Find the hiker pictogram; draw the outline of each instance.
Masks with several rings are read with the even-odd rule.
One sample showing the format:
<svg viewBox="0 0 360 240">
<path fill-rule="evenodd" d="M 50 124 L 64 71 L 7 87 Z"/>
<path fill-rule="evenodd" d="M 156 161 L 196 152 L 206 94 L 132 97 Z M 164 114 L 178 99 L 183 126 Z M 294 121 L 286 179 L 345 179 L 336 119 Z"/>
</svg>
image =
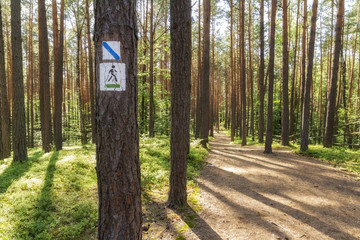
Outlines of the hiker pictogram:
<svg viewBox="0 0 360 240">
<path fill-rule="evenodd" d="M 100 66 L 100 90 L 103 91 L 125 91 L 126 87 L 125 63 L 101 63 Z"/>
</svg>

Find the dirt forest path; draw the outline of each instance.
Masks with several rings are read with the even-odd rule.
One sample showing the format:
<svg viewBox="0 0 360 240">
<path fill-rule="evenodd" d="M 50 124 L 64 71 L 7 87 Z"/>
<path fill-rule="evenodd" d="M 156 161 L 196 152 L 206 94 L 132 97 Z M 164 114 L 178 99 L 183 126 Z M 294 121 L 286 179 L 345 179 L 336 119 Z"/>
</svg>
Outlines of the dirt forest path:
<svg viewBox="0 0 360 240">
<path fill-rule="evenodd" d="M 299 156 L 287 150 L 275 149 L 273 154 L 267 155 L 263 153 L 263 147 L 256 146 L 242 147 L 240 145 L 230 144 L 230 139 L 223 133 L 218 133 L 210 144 L 211 148 L 207 159 L 207 163 L 198 181 L 200 189 L 200 202 L 202 209 L 197 217 L 197 225 L 186 234 L 186 239 L 216 240 L 225 239 L 233 240 L 242 239 L 328 239 L 345 240 L 360 239 L 360 183 L 355 177 L 313 159 Z"/>
</svg>

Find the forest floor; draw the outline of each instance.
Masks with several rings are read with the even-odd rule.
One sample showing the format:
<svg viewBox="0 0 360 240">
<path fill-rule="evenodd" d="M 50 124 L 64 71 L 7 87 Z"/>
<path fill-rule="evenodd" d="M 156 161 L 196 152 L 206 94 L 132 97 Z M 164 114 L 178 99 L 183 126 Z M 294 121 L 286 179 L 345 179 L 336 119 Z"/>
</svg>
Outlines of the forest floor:
<svg viewBox="0 0 360 240">
<path fill-rule="evenodd" d="M 161 211 L 166 211 L 171 223 L 166 226 L 162 233 L 155 238 L 147 237 L 146 232 L 143 239 L 190 239 L 213 240 L 228 239 L 232 240 L 243 239 L 337 239 L 360 239 L 360 183 L 353 174 L 317 160 L 295 154 L 286 148 L 274 149 L 272 154 L 264 154 L 262 146 L 250 146 L 244 147 L 230 143 L 230 138 L 223 133 L 218 133 L 210 144 L 210 150 L 202 173 L 198 179 L 199 195 L 198 210 L 192 206 L 176 215 L 168 209 L 160 207 Z M 184 222 L 189 222 L 189 218 L 193 220 L 188 228 L 183 229 L 182 235 L 175 234 L 181 232 L 178 227 L 174 232 L 173 227 L 179 219 L 179 214 Z"/>
</svg>

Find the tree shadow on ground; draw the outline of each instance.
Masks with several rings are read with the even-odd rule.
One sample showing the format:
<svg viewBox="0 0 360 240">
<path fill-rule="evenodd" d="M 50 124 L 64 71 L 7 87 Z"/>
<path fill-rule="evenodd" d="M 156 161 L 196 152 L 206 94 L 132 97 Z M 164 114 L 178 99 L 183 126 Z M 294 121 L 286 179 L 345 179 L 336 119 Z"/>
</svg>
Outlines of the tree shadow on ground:
<svg viewBox="0 0 360 240">
<path fill-rule="evenodd" d="M 25 230 L 22 234 L 26 234 L 29 239 L 49 239 L 49 236 L 47 232 L 50 227 L 53 220 L 51 217 L 51 213 L 56 210 L 53 202 L 52 197 L 53 182 L 56 169 L 56 163 L 59 157 L 59 151 L 54 151 L 51 156 L 46 170 L 46 174 L 44 180 L 44 184 L 39 195 L 38 200 L 34 208 L 30 210 L 30 214 L 27 218 L 28 222 L 24 223 L 26 225 Z M 24 226 L 21 227 L 24 229 Z M 20 228 L 20 226 L 17 227 Z"/>
<path fill-rule="evenodd" d="M 6 168 L 0 176 L 0 194 L 5 193 L 10 186 L 17 180 L 18 180 L 28 172 L 32 165 L 36 162 L 38 162 L 38 159 L 45 153 L 42 151 L 38 151 L 34 153 L 33 153 L 31 157 L 30 157 L 26 160 L 18 162 L 12 162 L 11 165 Z"/>
</svg>

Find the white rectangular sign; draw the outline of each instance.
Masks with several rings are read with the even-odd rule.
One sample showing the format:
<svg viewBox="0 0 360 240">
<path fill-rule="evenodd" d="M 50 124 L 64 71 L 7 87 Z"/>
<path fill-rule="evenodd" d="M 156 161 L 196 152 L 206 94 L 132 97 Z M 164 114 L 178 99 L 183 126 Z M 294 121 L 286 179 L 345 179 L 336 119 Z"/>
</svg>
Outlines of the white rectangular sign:
<svg viewBox="0 0 360 240">
<path fill-rule="evenodd" d="M 103 41 L 102 46 L 103 56 L 103 60 L 115 60 L 119 61 L 121 60 L 120 53 L 120 41 Z"/>
<path fill-rule="evenodd" d="M 126 65 L 123 63 L 100 63 L 100 91 L 125 91 L 126 89 Z"/>
</svg>

